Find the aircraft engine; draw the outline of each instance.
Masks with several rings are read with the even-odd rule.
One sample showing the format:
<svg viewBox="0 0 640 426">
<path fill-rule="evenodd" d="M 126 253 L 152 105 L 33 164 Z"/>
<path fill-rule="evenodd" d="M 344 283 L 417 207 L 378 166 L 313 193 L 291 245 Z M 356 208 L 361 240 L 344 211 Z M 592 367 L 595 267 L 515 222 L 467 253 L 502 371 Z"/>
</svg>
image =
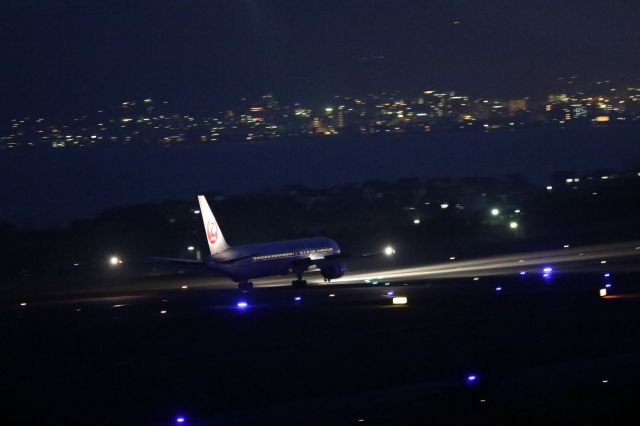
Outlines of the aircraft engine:
<svg viewBox="0 0 640 426">
<path fill-rule="evenodd" d="M 339 263 L 329 263 L 331 264 L 324 265 L 321 269 L 321 274 L 326 280 L 330 280 L 342 277 L 346 273 L 347 269 L 345 264 Z"/>
</svg>

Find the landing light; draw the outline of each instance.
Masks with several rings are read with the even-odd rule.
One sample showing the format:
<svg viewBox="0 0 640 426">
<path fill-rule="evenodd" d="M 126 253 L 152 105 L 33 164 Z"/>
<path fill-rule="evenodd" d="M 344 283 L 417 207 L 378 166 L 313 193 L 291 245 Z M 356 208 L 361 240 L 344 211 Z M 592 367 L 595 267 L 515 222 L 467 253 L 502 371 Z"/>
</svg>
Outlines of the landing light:
<svg viewBox="0 0 640 426">
<path fill-rule="evenodd" d="M 599 290 L 599 293 L 600 297 L 604 297 L 607 296 L 607 289 L 605 288 L 603 288 Z"/>
<path fill-rule="evenodd" d="M 509 227 L 512 229 L 517 229 L 519 225 L 518 222 L 512 221 L 511 223 L 510 221 Z"/>
<path fill-rule="evenodd" d="M 496 208 L 493 208 L 491 211 L 491 215 L 494 216 L 498 216 L 500 214 L 500 210 Z"/>
<path fill-rule="evenodd" d="M 391 246 L 387 246 L 384 250 L 385 255 L 390 256 L 395 254 L 395 249 Z"/>
<path fill-rule="evenodd" d="M 116 266 L 122 263 L 122 261 L 119 257 L 115 256 L 112 256 L 109 260 L 110 265 L 112 266 Z"/>
<path fill-rule="evenodd" d="M 393 297 L 392 302 L 395 305 L 402 305 L 407 304 L 408 300 L 407 297 Z"/>
</svg>

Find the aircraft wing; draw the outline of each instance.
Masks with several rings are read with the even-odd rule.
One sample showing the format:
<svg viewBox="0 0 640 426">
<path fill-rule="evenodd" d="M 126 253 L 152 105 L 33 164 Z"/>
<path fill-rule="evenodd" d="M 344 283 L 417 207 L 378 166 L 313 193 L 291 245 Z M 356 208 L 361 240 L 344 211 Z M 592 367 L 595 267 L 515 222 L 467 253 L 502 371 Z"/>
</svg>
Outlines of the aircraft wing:
<svg viewBox="0 0 640 426">
<path fill-rule="evenodd" d="M 361 253 L 356 253 L 342 252 L 338 254 L 330 255 L 315 259 L 307 258 L 296 260 L 292 262 L 293 266 L 313 266 L 311 265 L 319 266 L 327 262 L 335 261 L 337 262 L 357 259 L 381 257 L 383 256 L 388 257 L 394 255 L 396 250 L 389 246 L 382 250 L 377 252 Z"/>
<path fill-rule="evenodd" d="M 151 257 L 144 260 L 147 262 L 155 262 L 170 263 L 183 264 L 200 265 L 204 265 L 204 261 L 201 260 L 189 259 L 171 258 L 159 257 Z"/>
</svg>

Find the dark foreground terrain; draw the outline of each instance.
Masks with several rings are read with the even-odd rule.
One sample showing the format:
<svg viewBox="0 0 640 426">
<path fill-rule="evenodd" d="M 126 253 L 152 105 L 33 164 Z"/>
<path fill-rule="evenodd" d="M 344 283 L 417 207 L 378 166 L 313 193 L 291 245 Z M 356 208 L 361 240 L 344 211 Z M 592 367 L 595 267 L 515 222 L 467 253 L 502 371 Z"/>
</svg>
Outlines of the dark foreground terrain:
<svg viewBox="0 0 640 426">
<path fill-rule="evenodd" d="M 613 275 L 606 280 L 601 271 L 587 274 L 556 274 L 546 279 L 537 274 L 408 283 L 315 286 L 299 291 L 288 287 L 262 288 L 243 295 L 235 290 L 204 290 L 186 289 L 72 298 L 56 296 L 32 300 L 4 300 L 1 311 L 2 355 L 2 391 L 11 424 L 177 424 L 180 417 L 189 425 L 266 424 L 549 424 L 635 424 L 637 417 L 637 401 L 640 394 L 640 296 L 640 275 L 630 273 Z M 408 305 L 394 307 L 388 292 L 408 297 Z M 609 280 L 609 297 L 600 298 L 598 291 Z"/>
</svg>

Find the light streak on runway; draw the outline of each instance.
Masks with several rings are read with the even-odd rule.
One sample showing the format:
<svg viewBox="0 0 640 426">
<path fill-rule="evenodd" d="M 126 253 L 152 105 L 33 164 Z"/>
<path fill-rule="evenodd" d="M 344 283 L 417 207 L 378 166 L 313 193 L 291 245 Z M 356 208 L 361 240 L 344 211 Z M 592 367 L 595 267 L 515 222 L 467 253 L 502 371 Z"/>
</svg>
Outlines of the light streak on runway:
<svg viewBox="0 0 640 426">
<path fill-rule="evenodd" d="M 603 268 L 602 260 L 612 261 L 636 256 L 640 261 L 640 254 L 635 248 L 638 242 L 623 243 L 577 247 L 573 248 L 505 255 L 478 259 L 442 263 L 436 264 L 384 270 L 368 271 L 344 277 L 331 282 L 341 284 L 361 282 L 365 280 L 414 280 L 430 278 L 461 278 L 488 275 L 494 276 L 499 275 L 519 274 L 520 271 L 533 272 L 539 272 L 543 265 L 553 265 L 555 271 L 567 272 L 599 270 Z M 640 270 L 640 263 L 634 266 Z"/>
<path fill-rule="evenodd" d="M 465 260 L 458 259 L 451 261 L 442 262 L 387 269 L 368 269 L 352 270 L 343 277 L 332 281 L 330 285 L 364 284 L 366 280 L 392 283 L 444 279 L 469 279 L 470 284 L 476 278 L 486 276 L 502 276 L 509 275 L 518 276 L 524 271 L 528 274 L 541 274 L 544 267 L 552 266 L 554 273 L 559 273 L 640 271 L 640 241 L 633 242 L 585 246 L 533 252 L 512 254 Z M 51 289 L 51 293 L 63 294 L 68 296 L 56 303 L 102 303 L 106 302 L 111 304 L 136 303 L 138 298 L 143 299 L 158 291 L 176 290 L 182 293 L 200 289 L 236 289 L 237 285 L 228 278 L 208 275 L 189 276 L 179 275 L 159 276 L 153 279 L 145 278 L 133 279 L 122 282 L 115 281 L 108 285 L 95 286 L 88 283 L 81 289 L 66 292 L 62 289 Z M 292 278 L 288 276 L 277 276 L 254 280 L 255 287 L 260 288 L 290 286 Z M 325 285 L 318 271 L 304 274 L 311 286 L 321 286 Z M 607 264 L 601 264 L 601 260 L 608 260 Z"/>
</svg>

